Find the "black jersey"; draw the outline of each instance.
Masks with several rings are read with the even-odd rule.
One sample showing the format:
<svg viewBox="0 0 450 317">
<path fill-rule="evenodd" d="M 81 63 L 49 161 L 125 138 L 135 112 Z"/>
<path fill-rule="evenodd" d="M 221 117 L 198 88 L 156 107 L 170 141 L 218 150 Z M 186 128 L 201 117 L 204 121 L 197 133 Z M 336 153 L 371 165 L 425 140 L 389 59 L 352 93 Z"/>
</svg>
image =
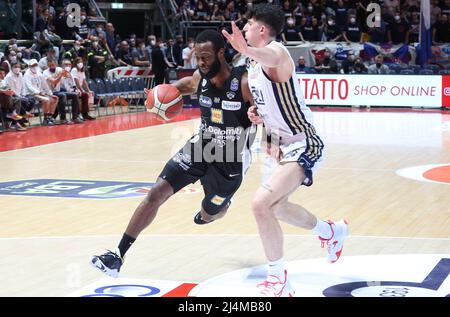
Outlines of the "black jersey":
<svg viewBox="0 0 450 317">
<path fill-rule="evenodd" d="M 242 76 L 246 71 L 245 66 L 241 66 L 232 68 L 230 76 L 224 83 L 222 87 L 216 87 L 209 80 L 203 76 L 198 86 L 197 92 L 201 113 L 201 125 L 199 133 L 201 134 L 203 146 L 212 142 L 217 147 L 222 147 L 231 146 L 246 138 L 251 123 L 247 115 L 248 105 L 244 100 L 241 88 L 241 82 Z"/>
</svg>

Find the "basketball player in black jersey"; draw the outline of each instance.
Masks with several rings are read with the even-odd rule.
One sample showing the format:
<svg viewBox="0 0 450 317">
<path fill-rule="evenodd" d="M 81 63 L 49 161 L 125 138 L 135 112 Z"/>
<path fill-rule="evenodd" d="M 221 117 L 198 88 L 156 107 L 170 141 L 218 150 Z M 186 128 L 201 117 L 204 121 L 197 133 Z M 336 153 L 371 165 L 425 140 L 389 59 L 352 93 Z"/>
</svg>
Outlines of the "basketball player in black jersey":
<svg viewBox="0 0 450 317">
<path fill-rule="evenodd" d="M 254 136 L 247 112 L 253 101 L 248 85 L 245 67 L 231 68 L 226 62 L 224 56 L 224 40 L 221 34 L 212 30 L 205 30 L 196 37 L 195 54 L 198 64 L 198 68 L 191 77 L 186 77 L 174 83 L 182 94 L 191 94 L 197 92 L 201 113 L 201 124 L 199 132 L 190 139 L 181 150 L 168 161 L 151 190 L 135 211 L 121 240 L 117 249 L 92 258 L 91 264 L 110 276 L 117 277 L 123 262 L 124 255 L 143 229 L 152 223 L 160 206 L 172 195 L 187 185 L 200 180 L 204 190 L 205 196 L 201 204 L 201 210 L 193 217 L 196 224 L 204 224 L 218 219 L 226 213 L 232 197 L 239 187 L 249 162 L 251 142 Z"/>
</svg>

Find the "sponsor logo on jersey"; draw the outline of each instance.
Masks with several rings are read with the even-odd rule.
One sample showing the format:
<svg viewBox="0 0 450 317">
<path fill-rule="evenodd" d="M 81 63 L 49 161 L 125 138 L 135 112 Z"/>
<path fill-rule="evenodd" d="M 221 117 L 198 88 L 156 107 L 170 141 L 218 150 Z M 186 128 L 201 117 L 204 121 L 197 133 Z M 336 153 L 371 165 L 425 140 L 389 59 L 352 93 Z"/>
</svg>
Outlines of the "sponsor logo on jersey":
<svg viewBox="0 0 450 317">
<path fill-rule="evenodd" d="M 232 101 L 228 101 L 224 100 L 222 102 L 222 109 L 227 110 L 236 111 L 241 109 L 241 102 Z"/>
<path fill-rule="evenodd" d="M 202 87 L 205 87 L 207 83 L 207 81 L 208 80 L 204 79 L 202 81 Z"/>
<path fill-rule="evenodd" d="M 219 97 L 215 97 L 214 99 L 214 103 L 220 103 L 220 98 Z"/>
<path fill-rule="evenodd" d="M 233 78 L 231 81 L 230 88 L 230 90 L 236 92 L 238 90 L 239 86 L 239 80 L 237 78 Z"/>
<path fill-rule="evenodd" d="M 220 109 L 211 109 L 211 121 L 214 122 L 212 123 L 223 124 L 223 111 Z"/>
<path fill-rule="evenodd" d="M 202 95 L 200 95 L 199 102 L 201 106 L 210 108 L 211 106 L 212 108 L 213 101 L 212 103 L 212 99 L 206 96 Z"/>
<path fill-rule="evenodd" d="M 212 203 L 218 206 L 222 205 L 226 198 L 224 197 L 220 197 L 222 196 L 215 195 L 211 200 Z"/>
<path fill-rule="evenodd" d="M 234 92 L 227 92 L 226 94 L 228 99 L 234 99 L 236 95 Z"/>
</svg>

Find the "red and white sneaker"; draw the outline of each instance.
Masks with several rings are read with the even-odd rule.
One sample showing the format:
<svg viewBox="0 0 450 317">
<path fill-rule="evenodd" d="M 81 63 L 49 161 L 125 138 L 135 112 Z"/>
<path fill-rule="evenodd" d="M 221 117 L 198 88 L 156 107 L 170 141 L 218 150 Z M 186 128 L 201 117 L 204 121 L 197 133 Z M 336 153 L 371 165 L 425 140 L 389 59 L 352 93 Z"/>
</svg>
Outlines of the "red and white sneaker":
<svg viewBox="0 0 450 317">
<path fill-rule="evenodd" d="M 284 278 L 283 282 L 278 276 L 273 275 L 269 275 L 265 281 L 261 283 L 257 284 L 257 288 L 260 289 L 260 294 L 265 297 L 293 297 L 296 291 L 292 287 L 287 277 L 287 272 L 285 269 L 284 274 Z"/>
<path fill-rule="evenodd" d="M 324 239 L 319 236 L 321 243 L 322 249 L 326 243 L 327 247 L 328 255 L 327 258 L 329 263 L 335 263 L 339 258 L 343 249 L 343 245 L 344 241 L 348 235 L 348 222 L 345 220 L 341 220 L 335 223 L 330 220 L 326 221 L 329 223 L 331 228 L 332 234 L 331 238 L 327 239 Z"/>
</svg>

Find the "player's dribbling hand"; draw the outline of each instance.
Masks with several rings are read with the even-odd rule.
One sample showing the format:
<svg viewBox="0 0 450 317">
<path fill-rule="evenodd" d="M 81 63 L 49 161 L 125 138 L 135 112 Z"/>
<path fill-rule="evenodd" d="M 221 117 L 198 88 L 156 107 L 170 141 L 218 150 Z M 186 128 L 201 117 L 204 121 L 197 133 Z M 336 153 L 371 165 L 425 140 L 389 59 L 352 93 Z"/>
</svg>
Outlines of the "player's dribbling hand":
<svg viewBox="0 0 450 317">
<path fill-rule="evenodd" d="M 147 108 L 155 106 L 154 105 L 154 98 L 152 97 L 153 93 L 153 89 L 150 89 L 144 88 L 144 91 L 147 96 L 145 103 L 145 104 Z M 151 96 L 150 98 L 148 97 Z"/>
<path fill-rule="evenodd" d="M 231 22 L 232 28 L 232 34 L 229 34 L 226 30 L 222 30 L 222 33 L 235 50 L 244 55 L 248 47 L 246 40 L 237 26 L 234 21 Z"/>
<path fill-rule="evenodd" d="M 255 124 L 259 124 L 263 123 L 263 122 L 262 118 L 258 115 L 257 111 L 257 107 L 256 106 L 252 106 L 250 107 L 249 108 L 247 114 L 250 121 Z"/>
</svg>

